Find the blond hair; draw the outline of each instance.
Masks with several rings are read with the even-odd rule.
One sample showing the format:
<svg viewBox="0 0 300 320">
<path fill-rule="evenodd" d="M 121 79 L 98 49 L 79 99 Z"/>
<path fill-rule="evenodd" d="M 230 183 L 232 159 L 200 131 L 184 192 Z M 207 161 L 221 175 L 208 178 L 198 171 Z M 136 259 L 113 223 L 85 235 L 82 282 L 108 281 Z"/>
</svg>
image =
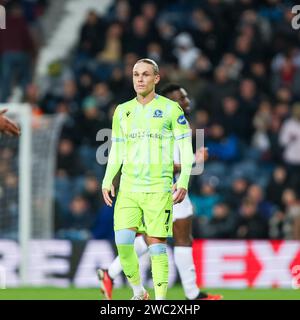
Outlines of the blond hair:
<svg viewBox="0 0 300 320">
<path fill-rule="evenodd" d="M 159 74 L 159 68 L 157 64 L 154 60 L 147 58 L 142 58 L 144 59 L 139 59 L 136 63 L 136 64 L 141 63 L 146 63 L 152 65 L 153 69 L 155 75 Z"/>
</svg>

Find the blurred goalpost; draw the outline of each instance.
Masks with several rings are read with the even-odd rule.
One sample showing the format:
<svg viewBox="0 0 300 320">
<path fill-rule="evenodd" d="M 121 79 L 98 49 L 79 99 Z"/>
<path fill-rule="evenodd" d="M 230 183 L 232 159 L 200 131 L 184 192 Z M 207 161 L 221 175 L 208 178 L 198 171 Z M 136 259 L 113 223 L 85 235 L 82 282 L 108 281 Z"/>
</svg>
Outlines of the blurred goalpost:
<svg viewBox="0 0 300 320">
<path fill-rule="evenodd" d="M 21 128 L 21 136 L 17 138 L 4 135 L 0 136 L 0 239 L 9 239 L 18 241 L 20 249 L 20 264 L 19 273 L 21 286 L 28 284 L 29 274 L 28 274 L 30 242 L 31 239 L 50 239 L 53 235 L 53 218 L 54 179 L 56 159 L 56 147 L 59 136 L 65 117 L 62 115 L 46 115 L 32 116 L 31 105 L 14 103 L 12 104 L 0 104 L 0 110 L 8 108 L 7 116 L 17 122 Z"/>
</svg>

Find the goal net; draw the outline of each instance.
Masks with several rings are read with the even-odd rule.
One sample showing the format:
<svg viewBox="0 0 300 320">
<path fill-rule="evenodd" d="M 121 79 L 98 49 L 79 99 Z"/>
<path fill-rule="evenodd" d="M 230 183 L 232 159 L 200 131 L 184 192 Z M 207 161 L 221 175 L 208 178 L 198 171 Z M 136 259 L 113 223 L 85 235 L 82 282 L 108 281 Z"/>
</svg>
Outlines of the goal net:
<svg viewBox="0 0 300 320">
<path fill-rule="evenodd" d="M 0 135 L 0 239 L 10 239 L 18 241 L 20 245 L 22 257 L 22 263 L 20 273 L 26 272 L 26 259 L 29 240 L 33 238 L 44 239 L 53 237 L 53 222 L 54 218 L 53 207 L 54 179 L 54 174 L 56 159 L 56 148 L 57 142 L 64 120 L 63 115 L 50 115 L 32 116 L 30 104 L 0 104 L 0 110 L 7 108 L 9 110 L 6 115 L 18 123 L 21 128 L 21 136 L 17 138 L 4 135 Z"/>
</svg>

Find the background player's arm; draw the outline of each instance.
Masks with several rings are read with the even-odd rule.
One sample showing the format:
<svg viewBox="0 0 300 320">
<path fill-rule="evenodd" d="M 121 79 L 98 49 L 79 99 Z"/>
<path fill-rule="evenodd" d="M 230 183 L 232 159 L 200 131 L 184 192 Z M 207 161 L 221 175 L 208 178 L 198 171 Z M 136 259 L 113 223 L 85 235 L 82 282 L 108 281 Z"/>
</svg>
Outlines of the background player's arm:
<svg viewBox="0 0 300 320">
<path fill-rule="evenodd" d="M 7 111 L 7 109 L 5 109 L 0 111 L 0 132 L 13 136 L 19 136 L 20 134 L 20 130 L 18 126 L 11 120 L 5 116 L 4 115 Z"/>
<path fill-rule="evenodd" d="M 115 191 L 114 187 L 112 183 L 114 178 L 118 172 L 121 167 L 123 162 L 124 148 L 125 140 L 120 124 L 118 107 L 115 112 L 113 117 L 112 132 L 112 144 L 108 159 L 105 175 L 102 184 L 102 192 L 104 200 L 107 205 L 112 206 L 112 200 L 109 194 L 110 190 L 112 196 L 115 197 Z"/>
<path fill-rule="evenodd" d="M 195 155 L 195 159 L 193 163 L 193 165 L 195 164 L 199 164 L 204 162 L 207 161 L 209 156 L 208 149 L 204 147 L 202 147 L 196 151 Z M 174 162 L 174 167 L 173 171 L 175 175 L 176 174 L 181 172 L 181 164 L 176 162 Z"/>
</svg>

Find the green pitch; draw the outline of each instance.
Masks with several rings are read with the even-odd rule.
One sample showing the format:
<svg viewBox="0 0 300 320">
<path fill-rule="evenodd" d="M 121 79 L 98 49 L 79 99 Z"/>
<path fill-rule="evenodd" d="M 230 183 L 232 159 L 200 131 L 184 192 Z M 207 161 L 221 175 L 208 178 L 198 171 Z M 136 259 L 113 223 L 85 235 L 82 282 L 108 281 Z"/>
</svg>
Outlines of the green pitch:
<svg viewBox="0 0 300 320">
<path fill-rule="evenodd" d="M 41 288 L 9 288 L 4 290 L 0 290 L 0 300 L 101 300 L 103 299 L 98 289 L 87 289 L 69 288 L 65 289 L 46 287 Z M 222 294 L 225 300 L 300 300 L 300 289 L 296 290 L 290 289 L 221 289 L 207 289 L 208 292 Z M 131 290 L 127 287 L 116 289 L 115 288 L 113 296 L 114 300 L 126 300 L 130 299 L 132 295 Z M 177 300 L 185 300 L 184 295 L 181 287 L 178 285 L 168 290 L 168 299 Z M 153 290 L 148 290 L 152 299 L 154 299 L 154 294 Z"/>
</svg>

